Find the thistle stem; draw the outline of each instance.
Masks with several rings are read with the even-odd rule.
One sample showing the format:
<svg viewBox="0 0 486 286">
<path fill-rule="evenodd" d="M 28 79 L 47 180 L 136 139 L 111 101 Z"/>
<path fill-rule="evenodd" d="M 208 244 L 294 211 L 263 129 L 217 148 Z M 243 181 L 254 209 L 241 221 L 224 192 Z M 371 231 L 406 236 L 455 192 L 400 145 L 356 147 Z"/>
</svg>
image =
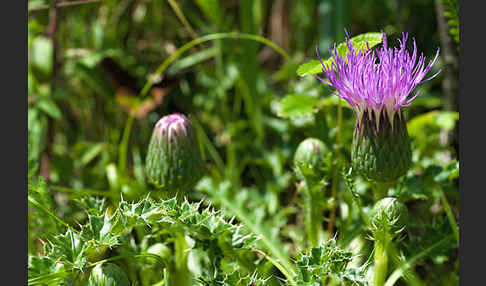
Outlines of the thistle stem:
<svg viewBox="0 0 486 286">
<path fill-rule="evenodd" d="M 388 261 L 387 244 L 386 242 L 377 240 L 375 241 L 374 260 L 374 269 L 373 286 L 383 286 L 387 275 Z"/>
<path fill-rule="evenodd" d="M 310 186 L 308 184 L 308 180 L 305 180 L 304 192 L 305 201 L 304 206 L 304 211 L 305 229 L 307 234 L 308 244 L 309 247 L 314 247 L 318 246 L 319 240 L 318 236 L 321 224 L 319 218 L 319 213 L 318 209 L 316 205 L 316 200 L 315 196 L 312 191 Z"/>
<path fill-rule="evenodd" d="M 336 155 L 336 164 L 333 169 L 332 184 L 331 193 L 333 201 L 327 232 L 328 232 L 328 239 L 331 237 L 334 230 L 334 224 L 336 213 L 336 209 L 337 201 L 336 203 L 337 195 L 337 189 L 339 182 L 338 172 L 340 164 L 340 147 L 342 127 L 343 118 L 342 113 L 342 100 L 338 101 L 337 110 L 338 119 L 337 121 L 336 146 L 335 157 Z"/>
<path fill-rule="evenodd" d="M 186 244 L 184 232 L 181 232 L 176 235 L 174 242 L 175 254 L 175 268 L 174 275 L 170 275 L 169 278 L 170 281 L 169 285 L 175 285 L 186 286 L 190 285 L 189 271 L 187 267 L 187 252 L 185 251 L 187 247 L 187 242 Z"/>
<path fill-rule="evenodd" d="M 440 189 L 440 197 L 442 202 L 448 219 L 454 235 L 454 237 L 457 243 L 459 243 L 459 229 L 455 218 L 451 208 L 444 193 L 442 189 Z"/>
</svg>

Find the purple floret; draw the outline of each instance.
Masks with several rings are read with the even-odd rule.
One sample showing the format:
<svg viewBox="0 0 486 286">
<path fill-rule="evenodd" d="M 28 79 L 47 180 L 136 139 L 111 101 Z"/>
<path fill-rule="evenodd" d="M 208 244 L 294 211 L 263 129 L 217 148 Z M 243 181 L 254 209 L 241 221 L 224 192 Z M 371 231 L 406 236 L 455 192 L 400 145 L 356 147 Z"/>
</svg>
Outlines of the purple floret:
<svg viewBox="0 0 486 286">
<path fill-rule="evenodd" d="M 188 134 L 188 127 L 190 124 L 190 122 L 186 116 L 182 114 L 178 113 L 175 113 L 165 116 L 158 121 L 155 127 L 160 130 L 160 136 L 164 136 L 165 132 L 167 132 L 169 141 L 172 142 L 174 137 L 178 137 L 178 130 L 182 130 L 183 133 L 186 137 Z"/>
<path fill-rule="evenodd" d="M 419 93 L 410 96 L 413 89 L 417 86 L 435 77 L 440 71 L 427 79 L 423 79 L 438 58 L 440 48 L 438 48 L 435 57 L 425 67 L 425 57 L 422 52 L 417 60 L 417 46 L 413 38 L 413 51 L 411 56 L 406 49 L 406 43 L 409 33 L 402 33 L 402 40 L 398 39 L 400 46 L 396 48 L 388 47 L 386 36 L 383 32 L 383 46 L 375 51 L 371 50 L 367 43 L 367 48 L 357 51 L 352 45 L 349 36 L 346 31 L 346 42 L 349 52 L 346 56 L 339 56 L 335 44 L 333 50 L 329 49 L 332 60 L 330 65 L 326 65 L 322 62 L 316 45 L 316 52 L 322 66 L 322 71 L 327 79 L 323 79 L 316 75 L 317 78 L 326 84 L 337 89 L 331 92 L 349 103 L 357 113 L 360 121 L 366 110 L 368 114 L 374 113 L 378 115 L 384 110 L 391 120 L 393 116 L 401 107 L 410 105 L 412 101 Z"/>
</svg>

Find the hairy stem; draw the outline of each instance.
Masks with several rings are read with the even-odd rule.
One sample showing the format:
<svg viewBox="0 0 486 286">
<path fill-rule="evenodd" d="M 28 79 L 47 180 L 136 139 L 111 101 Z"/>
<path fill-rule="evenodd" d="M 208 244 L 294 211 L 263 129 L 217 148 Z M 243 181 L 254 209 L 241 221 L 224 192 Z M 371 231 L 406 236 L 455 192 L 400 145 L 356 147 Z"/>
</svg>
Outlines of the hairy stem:
<svg viewBox="0 0 486 286">
<path fill-rule="evenodd" d="M 388 254 L 386 249 L 387 243 L 383 241 L 375 241 L 374 260 L 374 267 L 373 286 L 383 286 L 385 282 L 387 276 L 388 260 Z"/>
<path fill-rule="evenodd" d="M 321 223 L 319 217 L 319 211 L 316 204 L 316 199 L 315 195 L 312 191 L 312 187 L 308 185 L 308 180 L 305 180 L 305 185 L 303 189 L 305 201 L 304 206 L 304 212 L 305 228 L 307 236 L 308 242 L 308 247 L 314 247 L 318 246 L 319 241 L 318 236 L 320 228 Z"/>
<path fill-rule="evenodd" d="M 451 208 L 444 193 L 442 189 L 440 189 L 440 194 L 442 203 L 444 207 L 444 209 L 447 215 L 448 220 L 453 232 L 456 242 L 459 243 L 459 228 Z"/>
<path fill-rule="evenodd" d="M 178 285 L 183 286 L 190 285 L 190 280 L 189 271 L 187 266 L 188 252 L 185 251 L 188 246 L 185 240 L 185 236 L 183 231 L 176 236 L 174 243 L 175 249 L 175 268 L 174 275 L 170 275 L 169 278 L 171 280 L 169 284 L 172 285 Z"/>
<path fill-rule="evenodd" d="M 338 120 L 337 124 L 336 145 L 336 149 L 335 153 L 336 159 L 336 164 L 333 170 L 332 182 L 331 195 L 332 195 L 333 203 L 330 216 L 330 220 L 328 226 L 328 238 L 332 237 L 332 234 L 334 230 L 334 224 L 336 212 L 336 208 L 337 202 L 336 203 L 337 193 L 337 187 L 339 183 L 339 172 L 338 174 L 340 159 L 340 148 L 342 124 L 343 119 L 342 118 L 342 103 L 341 99 L 338 103 L 337 108 Z"/>
</svg>

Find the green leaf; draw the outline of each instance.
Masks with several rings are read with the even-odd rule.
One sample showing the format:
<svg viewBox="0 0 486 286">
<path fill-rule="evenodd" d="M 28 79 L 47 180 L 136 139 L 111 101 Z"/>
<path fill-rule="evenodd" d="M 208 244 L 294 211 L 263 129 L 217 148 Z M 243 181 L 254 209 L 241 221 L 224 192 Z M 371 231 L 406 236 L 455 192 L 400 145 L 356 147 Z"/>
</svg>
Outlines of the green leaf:
<svg viewBox="0 0 486 286">
<path fill-rule="evenodd" d="M 455 126 L 456 123 L 459 118 L 459 113 L 457 112 L 441 112 L 437 117 L 437 125 L 441 128 L 447 130 L 452 130 Z"/>
<path fill-rule="evenodd" d="M 319 98 L 310 96 L 303 94 L 292 94 L 283 98 L 279 103 L 278 116 L 286 118 L 290 118 L 299 117 L 315 113 L 318 110 L 314 108 L 317 104 L 319 102 Z"/>
<path fill-rule="evenodd" d="M 47 37 L 42 36 L 38 36 L 32 41 L 31 57 L 30 59 L 33 66 L 46 76 L 52 72 L 52 68 L 53 48 L 52 41 Z"/>
<path fill-rule="evenodd" d="M 99 246 L 105 246 L 110 248 L 117 245 L 118 243 L 117 237 L 112 231 L 114 221 L 112 216 L 102 214 L 97 216 L 91 215 L 88 216 L 89 222 L 87 225 L 83 226 L 82 232 L 82 236 L 84 240 L 91 241 L 90 248 L 99 248 Z"/>
<path fill-rule="evenodd" d="M 82 155 L 80 160 L 81 164 L 81 166 L 85 166 L 95 158 L 102 153 L 103 149 L 106 146 L 102 143 L 98 143 L 92 144 L 94 143 L 88 143 L 86 147 L 86 149 Z"/>
<path fill-rule="evenodd" d="M 47 117 L 39 109 L 35 108 L 28 108 L 28 154 L 29 160 L 35 161 L 39 159 L 44 149 L 46 144 L 47 130 Z"/>
<path fill-rule="evenodd" d="M 218 48 L 214 47 L 197 52 L 179 60 L 176 63 L 166 70 L 168 75 L 172 75 L 182 70 L 200 63 L 209 59 L 216 56 L 219 52 Z"/>
<path fill-rule="evenodd" d="M 47 97 L 41 97 L 37 102 L 37 107 L 51 117 L 56 120 L 61 120 L 62 116 L 62 114 L 59 108 L 56 104 L 51 98 Z"/>
<path fill-rule="evenodd" d="M 53 277 L 47 281 L 41 281 L 44 283 L 41 285 L 60 285 L 59 283 L 64 277 L 66 275 L 62 273 L 64 269 L 64 265 L 53 260 L 48 257 L 44 256 L 29 256 L 28 261 L 28 273 L 29 285 L 31 285 L 30 280 L 41 279 L 43 276 L 55 273 L 57 273 L 60 275 L 53 275 Z"/>
<path fill-rule="evenodd" d="M 459 113 L 451 111 L 433 111 L 426 113 L 422 114 L 415 117 L 410 120 L 407 125 L 409 133 L 412 137 L 416 137 L 423 133 L 427 131 L 430 127 L 439 129 L 452 130 L 455 126 L 456 123 L 459 118 Z"/>
<path fill-rule="evenodd" d="M 53 238 L 50 243 L 47 247 L 47 256 L 51 259 L 55 261 L 62 260 L 65 264 L 69 265 L 72 269 L 77 269 L 81 270 L 85 265 L 87 261 L 85 256 L 85 252 L 87 245 L 85 241 L 76 233 L 69 229 L 65 234 L 58 235 Z"/>
<path fill-rule="evenodd" d="M 350 39 L 353 47 L 358 51 L 367 48 L 367 41 L 370 49 L 382 42 L 382 33 L 376 32 L 370 32 L 363 34 L 359 35 Z M 299 76 L 303 76 L 321 73 L 323 69 L 319 60 L 313 60 L 299 66 L 297 73 Z M 345 41 L 337 45 L 337 49 L 338 55 L 342 57 L 346 55 L 349 51 L 349 50 Z M 327 66 L 330 65 L 333 60 L 332 57 L 324 61 L 323 59 L 323 64 Z"/>
<path fill-rule="evenodd" d="M 365 271 L 366 265 L 351 269 L 346 267 L 353 257 L 351 252 L 341 249 L 337 244 L 335 239 L 331 239 L 317 247 L 312 248 L 304 253 L 302 253 L 296 263 L 299 269 L 298 281 L 300 285 L 321 285 L 319 282 L 325 277 L 331 276 L 336 278 L 343 282 L 348 282 L 354 285 L 368 285 L 365 276 Z M 319 284 L 311 284 L 315 282 Z"/>
</svg>

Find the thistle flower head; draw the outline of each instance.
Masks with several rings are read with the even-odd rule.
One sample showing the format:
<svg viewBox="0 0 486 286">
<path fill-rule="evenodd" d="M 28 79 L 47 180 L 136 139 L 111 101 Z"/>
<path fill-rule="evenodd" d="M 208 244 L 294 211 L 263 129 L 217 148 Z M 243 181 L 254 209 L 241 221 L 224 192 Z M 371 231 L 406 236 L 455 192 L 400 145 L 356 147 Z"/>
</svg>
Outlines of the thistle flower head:
<svg viewBox="0 0 486 286">
<path fill-rule="evenodd" d="M 356 125 L 353 139 L 352 156 L 353 168 L 359 172 L 364 178 L 371 181 L 386 182 L 394 181 L 406 173 L 411 164 L 411 149 L 405 121 L 401 114 L 401 108 L 410 105 L 419 92 L 412 95 L 414 88 L 436 76 L 440 71 L 428 78 L 424 78 L 439 56 L 439 48 L 434 58 L 426 64 L 426 60 L 423 54 L 418 55 L 416 44 L 413 39 L 413 51 L 411 55 L 406 49 L 408 34 L 403 33 L 398 47 L 389 47 L 385 33 L 382 37 L 383 46 L 375 51 L 371 50 L 367 42 L 367 48 L 358 50 L 353 45 L 346 31 L 346 44 L 349 51 L 345 56 L 339 55 L 336 45 L 330 52 L 332 59 L 328 65 L 324 64 L 320 58 L 316 46 L 316 51 L 322 66 L 322 71 L 327 79 L 316 76 L 319 80 L 336 89 L 332 93 L 347 101 L 356 112 Z"/>
<path fill-rule="evenodd" d="M 169 191 L 185 191 L 192 187 L 202 175 L 202 161 L 198 141 L 192 125 L 188 118 L 182 114 L 175 113 L 163 117 L 156 123 L 148 149 L 146 160 L 146 171 L 149 182 L 156 186 L 157 188 Z"/>
<path fill-rule="evenodd" d="M 347 101 L 356 112 L 359 123 L 361 122 L 363 115 L 374 116 L 377 120 L 376 124 L 379 125 L 380 114 L 384 112 L 393 125 L 393 117 L 401 107 L 409 106 L 415 97 L 419 95 L 419 91 L 412 96 L 412 91 L 419 85 L 435 77 L 440 71 L 428 78 L 424 78 L 436 61 L 440 51 L 438 47 L 435 57 L 426 66 L 426 58 L 422 53 L 418 56 L 416 43 L 413 38 L 413 51 L 411 55 L 406 49 L 408 34 L 402 32 L 402 40 L 398 39 L 399 47 L 389 47 L 385 33 L 383 33 L 383 46 L 375 51 L 370 49 L 368 43 L 366 49 L 358 50 L 354 47 L 346 31 L 346 42 L 349 52 L 344 56 L 339 55 L 335 44 L 333 50 L 329 49 L 330 54 L 333 59 L 330 64 L 326 65 L 321 61 L 316 45 L 316 53 L 322 65 L 322 71 L 327 79 L 317 78 L 326 84 L 337 89 L 330 92 Z"/>
</svg>

